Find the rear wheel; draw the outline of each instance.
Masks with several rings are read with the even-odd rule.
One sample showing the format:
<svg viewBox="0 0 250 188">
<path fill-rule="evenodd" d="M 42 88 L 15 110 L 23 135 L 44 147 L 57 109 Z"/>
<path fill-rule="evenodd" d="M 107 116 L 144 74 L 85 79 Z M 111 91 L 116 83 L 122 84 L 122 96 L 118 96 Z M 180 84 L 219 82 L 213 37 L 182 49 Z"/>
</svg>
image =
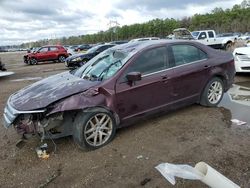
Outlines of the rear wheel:
<svg viewBox="0 0 250 188">
<path fill-rule="evenodd" d="M 226 51 L 232 51 L 232 46 L 233 46 L 232 42 L 228 42 L 225 47 Z"/>
<path fill-rule="evenodd" d="M 63 63 L 65 60 L 66 59 L 65 56 L 60 55 L 58 58 L 58 61 L 61 63 Z"/>
<path fill-rule="evenodd" d="M 115 121 L 113 116 L 110 112 L 106 111 L 107 112 L 82 112 L 77 115 L 74 126 L 73 135 L 74 141 L 79 145 L 81 149 L 96 149 L 101 147 L 107 144 L 113 139 L 115 135 L 116 129 Z"/>
<path fill-rule="evenodd" d="M 223 97 L 224 91 L 224 87 L 223 82 L 220 78 L 216 77 L 212 79 L 211 79 L 206 86 L 202 94 L 200 104 L 202 105 L 211 107 L 216 106 L 219 104 Z"/>
</svg>

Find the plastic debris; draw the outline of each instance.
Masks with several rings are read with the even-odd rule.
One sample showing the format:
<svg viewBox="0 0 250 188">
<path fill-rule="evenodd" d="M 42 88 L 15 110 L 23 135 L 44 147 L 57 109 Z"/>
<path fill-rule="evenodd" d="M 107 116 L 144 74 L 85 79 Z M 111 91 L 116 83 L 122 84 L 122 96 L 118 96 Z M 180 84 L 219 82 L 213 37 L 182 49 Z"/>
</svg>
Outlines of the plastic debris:
<svg viewBox="0 0 250 188">
<path fill-rule="evenodd" d="M 162 163 L 155 167 L 172 185 L 174 185 L 176 184 L 175 177 L 179 177 L 179 178 L 195 180 L 200 180 L 202 176 L 202 174 L 191 166 L 187 165 L 178 165 L 167 163 Z"/>
<path fill-rule="evenodd" d="M 36 148 L 36 150 L 38 157 L 44 159 L 48 159 L 49 158 L 49 154 L 47 152 L 48 147 L 47 143 L 45 143 L 39 147 Z"/>
<path fill-rule="evenodd" d="M 143 159 L 143 157 L 144 156 L 141 155 L 137 156 L 137 159 Z"/>
<path fill-rule="evenodd" d="M 231 119 L 231 122 L 236 125 L 238 125 L 238 126 L 247 124 L 248 123 L 237 119 Z"/>
<path fill-rule="evenodd" d="M 204 162 L 199 162 L 194 167 L 187 165 L 178 165 L 167 163 L 162 163 L 155 167 L 171 184 L 175 185 L 176 181 L 175 182 L 175 177 L 179 177 L 184 179 L 199 180 L 205 184 L 212 188 L 240 188 L 239 186 L 220 173 L 210 166 Z"/>
</svg>

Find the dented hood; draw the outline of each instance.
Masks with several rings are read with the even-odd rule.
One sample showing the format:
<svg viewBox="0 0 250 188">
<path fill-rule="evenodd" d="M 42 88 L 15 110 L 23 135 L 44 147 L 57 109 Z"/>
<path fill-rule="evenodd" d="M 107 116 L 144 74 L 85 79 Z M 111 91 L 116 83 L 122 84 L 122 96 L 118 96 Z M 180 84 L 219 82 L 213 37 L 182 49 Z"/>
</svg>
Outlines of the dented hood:
<svg viewBox="0 0 250 188">
<path fill-rule="evenodd" d="M 58 74 L 47 78 L 37 82 L 15 93 L 11 96 L 9 101 L 13 107 L 17 110 L 23 111 L 39 109 L 47 107 L 50 104 L 61 99 L 86 90 L 94 86 L 99 84 L 99 82 L 88 81 L 80 78 L 73 75 L 68 72 L 63 72 L 65 73 Z"/>
</svg>

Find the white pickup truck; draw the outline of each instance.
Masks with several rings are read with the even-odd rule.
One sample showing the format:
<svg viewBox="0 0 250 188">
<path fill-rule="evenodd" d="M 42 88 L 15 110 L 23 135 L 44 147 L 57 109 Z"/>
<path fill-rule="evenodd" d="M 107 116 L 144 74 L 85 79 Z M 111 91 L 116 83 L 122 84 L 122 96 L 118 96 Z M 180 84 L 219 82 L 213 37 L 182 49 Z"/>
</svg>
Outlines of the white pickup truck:
<svg viewBox="0 0 250 188">
<path fill-rule="evenodd" d="M 226 49 L 226 50 L 230 49 L 232 45 L 237 39 L 238 38 L 232 37 L 216 37 L 216 34 L 214 30 L 203 30 L 199 31 L 195 31 L 191 32 L 192 35 L 194 39 L 199 41 L 200 42 L 204 44 L 212 47 L 216 49 Z"/>
</svg>

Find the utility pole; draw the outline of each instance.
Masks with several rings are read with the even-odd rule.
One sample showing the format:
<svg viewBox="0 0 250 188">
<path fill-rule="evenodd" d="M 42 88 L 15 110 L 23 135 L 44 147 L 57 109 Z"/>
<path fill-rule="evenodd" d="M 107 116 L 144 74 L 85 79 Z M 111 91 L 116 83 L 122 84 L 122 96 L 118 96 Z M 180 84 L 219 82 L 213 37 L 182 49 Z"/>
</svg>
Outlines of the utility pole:
<svg viewBox="0 0 250 188">
<path fill-rule="evenodd" d="M 110 38 L 112 42 L 113 40 L 113 32 L 116 32 L 117 28 L 120 24 L 115 20 L 110 20 L 108 24 L 107 24 L 109 27 L 110 32 L 111 30 L 111 35 Z M 118 40 L 118 33 L 116 33 L 116 40 Z"/>
</svg>

